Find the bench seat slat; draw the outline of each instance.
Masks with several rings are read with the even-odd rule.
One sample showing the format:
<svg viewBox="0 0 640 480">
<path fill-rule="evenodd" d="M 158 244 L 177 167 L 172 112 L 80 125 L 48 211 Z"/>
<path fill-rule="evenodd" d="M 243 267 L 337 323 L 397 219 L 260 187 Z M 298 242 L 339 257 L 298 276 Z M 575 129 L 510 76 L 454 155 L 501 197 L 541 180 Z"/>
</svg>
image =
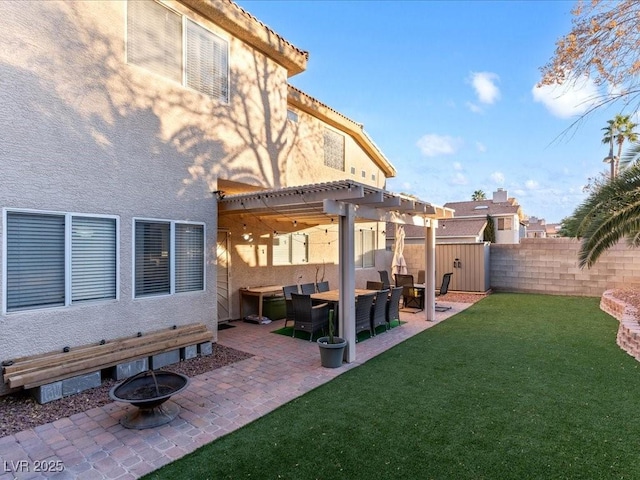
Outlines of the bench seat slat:
<svg viewBox="0 0 640 480">
<path fill-rule="evenodd" d="M 127 337 L 109 341 L 102 345 L 91 345 L 79 347 L 72 349 L 68 352 L 57 352 L 46 354 L 32 356 L 14 360 L 13 365 L 3 367 L 3 371 L 4 375 L 13 374 L 19 371 L 26 371 L 43 367 L 62 362 L 85 358 L 89 358 L 106 353 L 131 348 L 131 346 L 135 346 L 181 335 L 208 331 L 204 324 L 194 324 L 172 329 L 161 330 L 144 334 L 140 337 Z"/>
<path fill-rule="evenodd" d="M 96 346 L 90 356 L 83 355 L 72 358 L 57 356 L 55 362 L 49 361 L 49 363 L 36 368 L 30 367 L 24 370 L 17 369 L 4 373 L 4 381 L 12 388 L 20 387 L 31 388 L 74 376 L 79 375 L 114 366 L 118 364 L 171 350 L 213 340 L 213 335 L 205 326 L 204 331 L 190 331 L 186 333 L 177 329 L 169 331 L 171 335 L 156 335 L 152 341 L 148 341 L 152 335 L 145 336 L 143 343 L 140 337 L 124 340 L 126 347 L 117 349 L 109 348 L 97 348 L 107 346 L 108 344 Z"/>
</svg>

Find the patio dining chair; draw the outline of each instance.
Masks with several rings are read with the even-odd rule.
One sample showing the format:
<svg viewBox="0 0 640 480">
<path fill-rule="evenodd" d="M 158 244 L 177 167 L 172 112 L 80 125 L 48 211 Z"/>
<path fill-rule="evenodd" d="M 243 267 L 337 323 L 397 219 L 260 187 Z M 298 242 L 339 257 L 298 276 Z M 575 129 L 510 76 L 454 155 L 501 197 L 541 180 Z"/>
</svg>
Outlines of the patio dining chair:
<svg viewBox="0 0 640 480">
<path fill-rule="evenodd" d="M 436 297 L 445 295 L 448 291 L 449 286 L 452 274 L 452 273 L 444 273 L 442 283 L 440 289 L 436 293 Z M 449 306 L 443 306 L 436 303 L 435 310 L 441 312 L 449 310 L 453 307 Z"/>
<path fill-rule="evenodd" d="M 382 270 L 384 271 L 378 271 L 380 278 L 381 283 L 382 282 L 384 290 L 385 289 L 387 289 L 391 287 L 390 279 L 387 270 Z"/>
<path fill-rule="evenodd" d="M 283 292 L 285 299 L 286 312 L 285 317 L 285 322 L 284 327 L 287 327 L 288 322 L 294 322 L 294 315 L 293 304 L 291 296 L 292 293 L 299 293 L 297 285 L 289 285 L 287 286 L 283 286 Z"/>
<path fill-rule="evenodd" d="M 373 332 L 371 324 L 371 310 L 374 299 L 376 295 L 374 292 L 370 294 L 359 295 L 356 297 L 355 314 L 356 319 L 355 326 L 355 331 L 356 335 L 361 332 L 368 330 L 371 336 L 373 336 Z"/>
<path fill-rule="evenodd" d="M 321 281 L 323 282 L 318 282 L 316 285 L 317 292 L 325 292 L 330 290 L 329 283 L 328 281 Z"/>
<path fill-rule="evenodd" d="M 383 284 L 382 282 L 372 281 L 367 281 L 366 284 L 366 289 L 369 290 L 383 290 Z"/>
<path fill-rule="evenodd" d="M 308 283 L 300 285 L 300 289 L 302 294 L 310 295 L 311 294 L 316 293 L 316 287 L 315 283 Z"/>
<path fill-rule="evenodd" d="M 326 331 L 328 326 L 329 318 L 329 312 L 330 308 L 328 303 L 313 305 L 310 295 L 293 293 L 291 294 L 294 311 L 294 323 L 292 337 L 295 337 L 296 331 L 304 331 L 309 333 L 309 341 L 312 341 L 314 333 L 318 331 Z"/>
<path fill-rule="evenodd" d="M 387 299 L 389 294 L 389 290 L 379 290 L 375 295 L 374 303 L 371 309 L 371 326 L 374 336 L 376 333 L 376 329 L 381 326 L 384 326 L 386 332 L 387 320 L 386 322 Z"/>
<path fill-rule="evenodd" d="M 417 280 L 417 284 L 423 285 L 424 283 L 425 285 L 425 270 L 418 270 Z"/>
<path fill-rule="evenodd" d="M 391 293 L 387 299 L 386 308 L 386 321 L 389 328 L 391 328 L 391 323 L 397 320 L 400 326 L 399 313 L 400 307 L 399 307 L 401 295 L 402 295 L 403 287 L 391 287 Z"/>
<path fill-rule="evenodd" d="M 403 287 L 402 298 L 403 296 L 403 308 L 415 308 L 419 311 L 424 309 L 424 288 L 414 288 L 413 275 L 395 274 L 396 286 Z"/>
</svg>

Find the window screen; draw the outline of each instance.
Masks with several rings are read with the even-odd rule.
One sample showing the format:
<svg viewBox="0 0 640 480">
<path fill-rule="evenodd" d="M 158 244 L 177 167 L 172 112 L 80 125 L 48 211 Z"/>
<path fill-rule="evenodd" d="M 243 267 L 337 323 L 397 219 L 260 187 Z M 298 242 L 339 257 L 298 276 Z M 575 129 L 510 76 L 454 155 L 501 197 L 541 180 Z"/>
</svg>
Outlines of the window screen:
<svg viewBox="0 0 640 480">
<path fill-rule="evenodd" d="M 127 28 L 127 54 L 128 62 L 145 68 L 153 72 L 175 81 L 182 83 L 182 19 L 180 15 L 154 1 L 128 1 Z"/>
<path fill-rule="evenodd" d="M 7 216 L 7 312 L 28 308 L 59 306 L 65 304 L 65 215 L 56 215 L 10 212 Z"/>
</svg>

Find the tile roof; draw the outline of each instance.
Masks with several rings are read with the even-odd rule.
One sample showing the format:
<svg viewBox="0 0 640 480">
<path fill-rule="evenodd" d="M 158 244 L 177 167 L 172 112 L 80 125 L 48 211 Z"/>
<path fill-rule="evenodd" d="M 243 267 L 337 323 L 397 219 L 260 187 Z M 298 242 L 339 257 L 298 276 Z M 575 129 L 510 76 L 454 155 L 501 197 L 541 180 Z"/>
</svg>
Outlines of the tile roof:
<svg viewBox="0 0 640 480">
<path fill-rule="evenodd" d="M 455 217 L 496 215 L 513 214 L 521 215 L 521 208 L 514 199 L 511 199 L 506 202 L 493 202 L 493 200 L 470 201 L 454 202 L 447 202 L 444 206 L 455 210 Z"/>
<path fill-rule="evenodd" d="M 454 218 L 440 221 L 436 233 L 436 237 L 453 237 L 476 236 L 480 235 L 484 230 L 487 224 L 486 218 L 477 219 L 475 218 Z"/>
<path fill-rule="evenodd" d="M 288 103 L 316 117 L 351 136 L 374 160 L 376 164 L 384 173 L 387 178 L 395 176 L 397 172 L 395 168 L 380 149 L 366 133 L 362 124 L 355 121 L 334 109 L 307 94 L 301 90 L 289 84 L 288 87 L 288 95 L 287 99 Z"/>
<path fill-rule="evenodd" d="M 298 48 L 231 0 L 179 0 L 184 4 L 204 16 L 277 62 L 287 69 L 289 77 L 302 72 L 306 69 L 309 53 Z"/>
</svg>

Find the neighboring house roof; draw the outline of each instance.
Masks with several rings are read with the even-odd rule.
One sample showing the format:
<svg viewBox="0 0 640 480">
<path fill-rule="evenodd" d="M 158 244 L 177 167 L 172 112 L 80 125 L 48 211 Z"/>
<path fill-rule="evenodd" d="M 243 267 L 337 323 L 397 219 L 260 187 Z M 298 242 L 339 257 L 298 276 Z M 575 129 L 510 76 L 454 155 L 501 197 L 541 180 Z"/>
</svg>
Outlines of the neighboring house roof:
<svg viewBox="0 0 640 480">
<path fill-rule="evenodd" d="M 527 232 L 545 232 L 545 234 L 547 230 L 546 226 L 539 223 L 532 223 L 534 224 L 529 224 L 527 227 Z"/>
<path fill-rule="evenodd" d="M 516 203 L 514 199 L 510 199 L 506 202 L 495 202 L 492 200 L 449 202 L 444 204 L 444 207 L 455 209 L 455 217 L 477 217 L 481 216 L 486 217 L 486 215 L 495 216 L 516 214 L 522 220 L 521 206 Z"/>
<path fill-rule="evenodd" d="M 557 223 L 551 223 L 545 225 L 547 235 L 556 235 L 561 228 L 561 224 Z"/>
<path fill-rule="evenodd" d="M 436 237 L 442 238 L 451 237 L 476 237 L 482 235 L 487 224 L 487 220 L 486 217 L 481 219 L 471 218 L 454 218 L 445 221 L 441 220 L 436 231 Z"/>
<path fill-rule="evenodd" d="M 288 85 L 288 103 L 334 127 L 351 136 L 366 153 L 373 159 L 375 163 L 384 173 L 387 178 L 396 176 L 396 169 L 377 146 L 366 133 L 362 124 L 356 122 L 307 94 L 295 87 Z"/>
<path fill-rule="evenodd" d="M 286 68 L 289 77 L 305 71 L 309 53 L 296 47 L 248 12 L 229 0 L 179 0 L 184 4 L 203 15 L 241 40 L 245 42 Z"/>
<path fill-rule="evenodd" d="M 507 202 L 501 202 L 495 203 L 491 200 L 483 200 L 480 201 L 447 202 L 445 205 L 449 208 L 454 208 L 457 216 L 481 216 L 503 214 L 512 214 L 517 213 L 521 206 Z"/>
</svg>

